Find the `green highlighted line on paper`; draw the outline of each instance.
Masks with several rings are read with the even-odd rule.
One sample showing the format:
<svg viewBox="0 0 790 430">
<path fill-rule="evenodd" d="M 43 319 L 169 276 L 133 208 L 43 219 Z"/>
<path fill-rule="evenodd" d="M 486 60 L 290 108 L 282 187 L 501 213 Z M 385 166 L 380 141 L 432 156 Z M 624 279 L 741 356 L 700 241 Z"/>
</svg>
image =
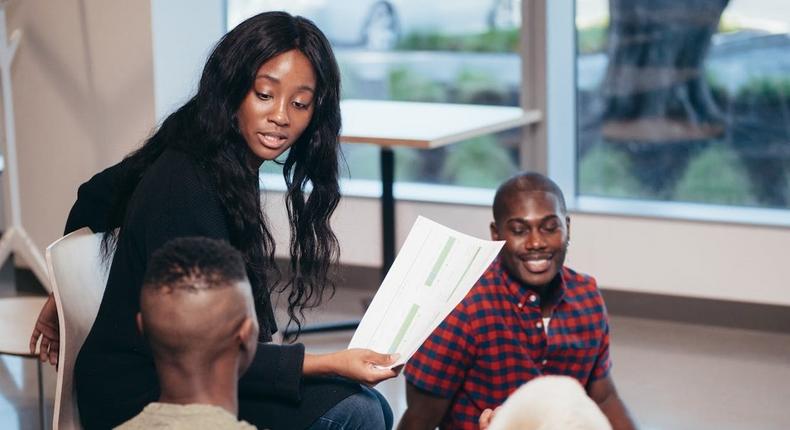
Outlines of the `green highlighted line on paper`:
<svg viewBox="0 0 790 430">
<path fill-rule="evenodd" d="M 388 351 L 389 354 L 396 352 L 398 347 L 402 341 L 407 331 L 413 322 L 420 307 L 416 304 L 412 304 L 412 305 L 404 321 L 398 331 L 396 336 L 393 341 Z"/>
<path fill-rule="evenodd" d="M 433 283 L 438 274 L 439 271 L 445 262 L 449 253 L 453 246 L 456 241 L 456 237 L 450 236 L 445 243 L 435 263 L 434 264 L 425 284 L 427 286 L 432 286 Z"/>
<path fill-rule="evenodd" d="M 457 289 L 458 289 L 469 270 L 483 247 L 478 246 L 474 254 L 469 262 L 466 267 L 463 273 L 458 280 L 458 281 L 448 297 L 447 299 L 448 303 L 454 295 Z"/>
</svg>

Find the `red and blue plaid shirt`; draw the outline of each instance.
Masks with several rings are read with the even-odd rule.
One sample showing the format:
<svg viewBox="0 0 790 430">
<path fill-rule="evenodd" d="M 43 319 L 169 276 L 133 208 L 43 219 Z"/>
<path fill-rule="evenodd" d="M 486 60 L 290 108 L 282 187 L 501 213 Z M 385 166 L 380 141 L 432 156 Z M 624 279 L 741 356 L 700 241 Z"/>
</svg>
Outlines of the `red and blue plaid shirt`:
<svg viewBox="0 0 790 430">
<path fill-rule="evenodd" d="M 609 328 L 604 302 L 593 278 L 564 267 L 558 291 L 559 298 L 553 310 L 547 334 L 544 330 L 539 295 L 513 279 L 496 259 L 462 301 L 437 328 L 409 361 L 404 371 L 407 381 L 422 390 L 439 397 L 452 399 L 452 403 L 441 423 L 441 429 L 478 429 L 478 419 L 483 410 L 501 405 L 511 393 L 523 384 L 540 375 L 566 375 L 576 378 L 585 387 L 591 381 L 607 376 L 611 365 L 609 354 Z"/>
</svg>

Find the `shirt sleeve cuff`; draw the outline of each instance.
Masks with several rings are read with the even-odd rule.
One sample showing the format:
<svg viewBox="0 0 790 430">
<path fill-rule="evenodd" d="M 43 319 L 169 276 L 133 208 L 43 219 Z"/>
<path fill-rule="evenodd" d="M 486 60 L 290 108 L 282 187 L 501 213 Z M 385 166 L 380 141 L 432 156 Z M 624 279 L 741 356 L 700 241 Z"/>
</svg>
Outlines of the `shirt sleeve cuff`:
<svg viewBox="0 0 790 430">
<path fill-rule="evenodd" d="M 426 381 L 422 378 L 409 372 L 404 372 L 405 378 L 407 382 L 426 394 L 439 398 L 448 399 L 454 395 L 456 390 L 443 388 L 436 384 L 432 384 Z"/>
<path fill-rule="evenodd" d="M 300 344 L 288 345 L 281 345 L 265 343 L 259 343 L 255 356 L 250 366 L 239 382 L 239 391 L 249 395 L 271 397 L 296 402 L 300 401 L 303 363 L 304 359 L 304 345 Z"/>
</svg>

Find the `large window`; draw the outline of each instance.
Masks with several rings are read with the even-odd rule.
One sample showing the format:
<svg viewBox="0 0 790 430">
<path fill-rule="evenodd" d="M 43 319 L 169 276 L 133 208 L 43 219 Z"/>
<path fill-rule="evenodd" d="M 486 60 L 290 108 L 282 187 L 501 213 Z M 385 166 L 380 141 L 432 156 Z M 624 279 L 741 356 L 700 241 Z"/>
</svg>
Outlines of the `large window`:
<svg viewBox="0 0 790 430">
<path fill-rule="evenodd" d="M 781 0 L 578 0 L 576 11 L 577 47 L 577 191 L 581 195 L 778 208 L 790 208 L 790 12 L 790 2 Z"/>
<path fill-rule="evenodd" d="M 781 0 L 478 0 L 419 2 L 415 0 L 228 0 L 228 27 L 262 10 L 284 10 L 313 19 L 332 41 L 343 73 L 343 97 L 518 106 L 522 93 L 539 87 L 523 89 L 520 45 L 521 8 L 539 5 L 549 12 L 545 29 L 525 27 L 527 41 L 546 39 L 546 58 L 531 58 L 525 69 L 536 70 L 546 64 L 546 121 L 549 171 L 568 191 L 569 204 L 583 210 L 626 212 L 650 204 L 648 214 L 658 215 L 655 204 L 666 205 L 668 216 L 738 220 L 752 216 L 732 207 L 790 209 L 790 2 Z M 519 163 L 542 152 L 523 154 L 524 149 L 540 148 L 542 136 L 524 145 L 522 130 L 512 130 L 429 151 L 397 149 L 396 181 L 441 184 L 489 189 L 521 168 Z M 377 147 L 345 144 L 346 176 L 355 179 L 379 179 Z M 576 73 L 573 77 L 573 34 L 571 5 L 575 5 Z M 575 151 L 570 133 L 576 123 Z M 685 207 L 676 203 L 706 204 Z"/>
<path fill-rule="evenodd" d="M 232 27 L 248 16 L 266 10 L 283 10 L 312 19 L 329 38 L 341 67 L 343 99 L 374 99 L 519 106 L 522 61 L 518 53 L 521 10 L 518 0 L 440 0 L 427 2 L 415 0 L 352 0 L 346 1 L 314 0 L 228 0 L 228 28 Z M 515 130 L 476 138 L 433 150 L 396 149 L 396 181 L 445 184 L 486 188 L 494 187 L 519 169 L 521 130 Z M 352 179 L 379 179 L 378 148 L 362 144 L 349 144 L 342 147 L 347 168 L 344 174 Z"/>
</svg>

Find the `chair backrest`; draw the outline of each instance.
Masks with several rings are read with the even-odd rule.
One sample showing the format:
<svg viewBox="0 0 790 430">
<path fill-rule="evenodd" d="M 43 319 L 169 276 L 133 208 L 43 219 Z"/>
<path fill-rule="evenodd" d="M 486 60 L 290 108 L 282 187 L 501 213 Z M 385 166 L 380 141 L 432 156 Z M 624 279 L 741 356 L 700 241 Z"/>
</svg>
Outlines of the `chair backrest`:
<svg viewBox="0 0 790 430">
<path fill-rule="evenodd" d="M 46 251 L 46 259 L 49 277 L 58 310 L 60 343 L 56 390 L 53 420 L 53 428 L 68 430 L 81 428 L 74 389 L 73 378 L 75 360 L 96 318 L 106 285 L 109 272 L 109 264 L 104 264 L 100 250 L 102 234 L 92 232 L 87 228 L 83 228 L 67 235 L 49 245 Z"/>
</svg>

